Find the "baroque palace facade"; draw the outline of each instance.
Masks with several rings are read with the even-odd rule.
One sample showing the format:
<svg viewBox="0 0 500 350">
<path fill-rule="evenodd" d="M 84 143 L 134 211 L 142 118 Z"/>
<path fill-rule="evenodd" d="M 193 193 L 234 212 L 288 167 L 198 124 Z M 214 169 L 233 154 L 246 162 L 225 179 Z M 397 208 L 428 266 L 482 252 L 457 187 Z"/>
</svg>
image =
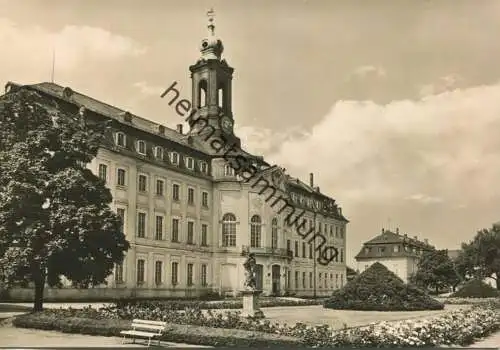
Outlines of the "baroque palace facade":
<svg viewBox="0 0 500 350">
<path fill-rule="evenodd" d="M 216 152 L 192 123 L 186 133 L 181 124 L 174 130 L 53 83 L 43 83 L 25 86 L 8 82 L 5 92 L 22 87 L 34 90 L 58 103 L 60 108 L 82 115 L 88 120 L 111 120 L 109 139 L 88 167 L 105 181 L 114 198 L 113 207 L 123 220 L 123 229 L 131 245 L 122 264 L 117 266 L 107 285 L 80 291 L 70 287 L 46 290 L 47 299 L 67 298 L 138 297 L 172 297 L 197 296 L 210 292 L 237 294 L 243 287 L 245 253 L 254 252 L 258 264 L 256 275 L 257 286 L 266 295 L 326 295 L 343 286 L 346 280 L 345 248 L 347 220 L 334 200 L 315 188 L 312 173 L 308 184 L 288 175 L 281 168 L 267 164 L 261 156 L 256 156 L 242 150 L 240 141 L 233 132 L 233 117 L 231 107 L 231 87 L 233 70 L 222 57 L 223 43 L 215 37 L 213 22 L 209 24 L 209 35 L 201 44 L 201 58 L 190 67 L 193 89 L 191 102 L 180 99 L 175 88 L 165 92 L 164 101 L 179 110 L 187 112 L 193 105 L 212 127 L 215 134 L 237 145 L 238 156 L 243 157 L 259 170 L 259 184 L 251 183 L 236 173 L 229 157 Z M 294 228 L 288 226 L 285 219 L 294 209 L 306 210 L 303 216 L 309 227 L 313 227 L 325 237 L 327 244 L 337 247 L 339 254 L 327 267 L 316 263 L 317 253 L 312 242 L 299 236 Z M 271 189 L 277 178 L 281 180 L 275 189 L 276 194 L 294 204 L 283 210 L 269 202 L 264 191 Z M 12 298 L 25 298 L 28 291 L 21 289 L 12 293 Z"/>
</svg>

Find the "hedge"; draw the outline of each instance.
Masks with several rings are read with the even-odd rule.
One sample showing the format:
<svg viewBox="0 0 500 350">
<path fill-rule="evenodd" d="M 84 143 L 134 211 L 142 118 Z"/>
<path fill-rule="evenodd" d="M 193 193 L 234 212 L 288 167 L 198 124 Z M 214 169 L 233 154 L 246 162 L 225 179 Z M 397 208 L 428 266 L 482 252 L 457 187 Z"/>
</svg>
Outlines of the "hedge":
<svg viewBox="0 0 500 350">
<path fill-rule="evenodd" d="M 183 310 L 187 308 L 193 308 L 206 310 L 215 309 L 243 309 L 243 303 L 241 299 L 230 301 L 215 301 L 211 302 L 192 300 L 175 300 L 153 301 L 143 301 L 132 299 L 122 299 L 117 301 L 113 304 L 118 308 L 123 308 L 132 306 L 136 308 L 147 309 L 174 310 Z M 302 300 L 276 299 L 261 299 L 259 302 L 260 307 L 275 307 L 298 306 L 322 305 L 322 299 L 306 299 Z"/>
<path fill-rule="evenodd" d="M 492 298 L 500 296 L 500 292 L 496 289 L 487 284 L 480 280 L 476 279 L 468 282 L 462 287 L 449 297 L 462 298 Z"/>
</svg>

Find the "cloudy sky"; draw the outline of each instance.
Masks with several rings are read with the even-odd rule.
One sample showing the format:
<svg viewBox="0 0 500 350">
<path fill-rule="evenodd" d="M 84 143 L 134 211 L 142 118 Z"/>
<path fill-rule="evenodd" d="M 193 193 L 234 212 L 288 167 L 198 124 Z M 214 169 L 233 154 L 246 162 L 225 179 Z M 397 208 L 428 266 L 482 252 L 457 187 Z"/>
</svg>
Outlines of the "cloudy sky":
<svg viewBox="0 0 500 350">
<path fill-rule="evenodd" d="M 348 257 L 351 262 L 362 242 L 377 234 L 382 227 L 398 228 L 412 236 L 426 237 L 438 247 L 454 249 L 480 229 L 500 219 L 500 1 L 336 0 L 297 1 L 289 0 L 138 1 L 116 0 L 16 1 L 0 0 L 0 44 L 2 51 L 0 62 L 0 80 L 27 83 L 51 81 L 52 55 L 55 50 L 55 82 L 169 126 L 177 125 L 179 118 L 159 94 L 175 80 L 183 93 L 189 98 L 190 87 L 188 66 L 199 57 L 198 47 L 206 32 L 206 10 L 213 6 L 216 12 L 216 32 L 225 44 L 225 58 L 235 69 L 233 106 L 237 130 L 249 149 L 283 165 L 288 172 L 307 181 L 309 172 L 314 172 L 317 184 L 340 203 L 351 222 L 348 229 Z"/>
</svg>

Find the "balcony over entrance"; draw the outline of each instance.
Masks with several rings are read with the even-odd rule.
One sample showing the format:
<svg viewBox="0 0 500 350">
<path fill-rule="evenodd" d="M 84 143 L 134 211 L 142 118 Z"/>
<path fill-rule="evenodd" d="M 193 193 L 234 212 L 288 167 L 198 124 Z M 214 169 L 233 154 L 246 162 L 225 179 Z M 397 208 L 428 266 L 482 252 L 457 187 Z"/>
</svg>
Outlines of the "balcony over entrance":
<svg viewBox="0 0 500 350">
<path fill-rule="evenodd" d="M 246 254 L 251 253 L 255 254 L 255 256 L 265 256 L 285 259 L 292 260 L 293 258 L 293 252 L 284 248 L 264 247 L 258 247 L 242 246 L 242 254 Z"/>
</svg>

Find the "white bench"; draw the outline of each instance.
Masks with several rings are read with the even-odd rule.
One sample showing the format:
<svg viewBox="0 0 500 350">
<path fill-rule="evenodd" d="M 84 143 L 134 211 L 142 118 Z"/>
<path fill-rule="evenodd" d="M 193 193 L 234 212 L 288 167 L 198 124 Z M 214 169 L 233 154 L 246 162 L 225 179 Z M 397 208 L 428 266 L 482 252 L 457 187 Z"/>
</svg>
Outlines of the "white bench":
<svg viewBox="0 0 500 350">
<path fill-rule="evenodd" d="M 160 338 L 164 334 L 167 323 L 166 322 L 145 320 L 138 319 L 134 319 L 131 326 L 132 326 L 132 330 L 125 330 L 120 332 L 123 336 L 123 344 L 127 336 L 130 336 L 133 340 L 134 344 L 136 338 L 148 338 L 148 346 L 150 346 L 152 338 Z M 158 339 L 158 345 L 160 345 L 160 339 Z"/>
</svg>

